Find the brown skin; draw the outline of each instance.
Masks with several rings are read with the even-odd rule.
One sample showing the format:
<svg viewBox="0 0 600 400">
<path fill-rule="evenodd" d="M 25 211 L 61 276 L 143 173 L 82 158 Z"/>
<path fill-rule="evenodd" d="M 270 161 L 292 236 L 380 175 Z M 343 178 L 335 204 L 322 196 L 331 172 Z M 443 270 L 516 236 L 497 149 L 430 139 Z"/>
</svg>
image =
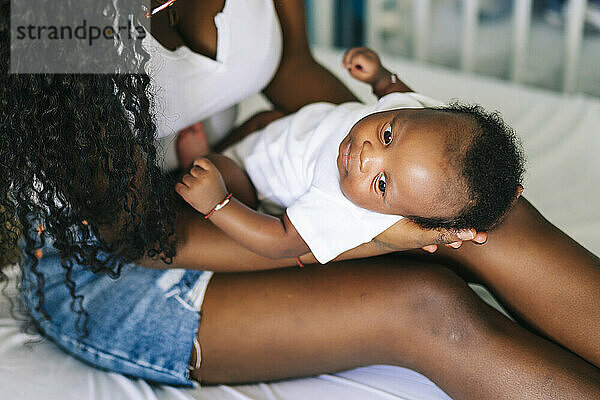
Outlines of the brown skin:
<svg viewBox="0 0 600 400">
<path fill-rule="evenodd" d="M 282 29 L 284 46 L 281 63 L 275 76 L 263 92 L 276 108 L 287 113 L 296 111 L 303 106 L 318 101 L 325 101 L 337 104 L 350 101 L 357 101 L 356 97 L 336 78 L 326 69 L 314 60 L 309 48 L 306 31 L 305 16 L 305 6 L 303 0 L 275 0 L 274 2 Z"/>
<path fill-rule="evenodd" d="M 367 268 L 364 259 L 321 267 L 222 275 L 215 274 L 206 294 L 198 337 L 202 347 L 202 366 L 191 375 L 204 383 L 240 383 L 310 375 L 381 363 L 405 366 L 424 373 L 449 394 L 458 399 L 561 399 L 565 398 L 594 399 L 600 394 L 600 375 L 597 369 L 556 345 L 544 340 L 509 320 L 479 300 L 460 278 L 444 268 L 388 258 L 369 260 Z"/>
<path fill-rule="evenodd" d="M 518 317 L 525 323 L 596 365 L 600 367 L 600 336 L 598 332 L 600 321 L 600 259 L 588 251 L 546 220 L 526 199 L 521 198 L 500 226 L 489 233 L 489 242 L 482 246 L 474 246 L 468 243 L 458 251 L 441 250 L 439 256 L 448 257 L 460 266 L 459 271 L 464 271 L 487 287 Z"/>
<path fill-rule="evenodd" d="M 459 174 L 451 168 L 447 168 L 448 158 L 446 149 L 449 138 L 446 133 L 448 124 L 463 123 L 455 116 L 431 109 L 402 109 L 382 112 L 370 115 L 357 122 L 340 144 L 338 154 L 337 163 L 341 190 L 347 198 L 360 207 L 385 214 L 448 218 L 458 215 L 468 200 L 466 196 L 445 207 L 441 206 L 441 196 L 450 182 L 460 181 Z M 468 138 L 458 137 L 457 140 L 468 141 Z"/>
<path fill-rule="evenodd" d="M 490 310 L 465 287 L 463 282 L 444 270 L 423 264 L 417 266 L 401 260 L 385 261 L 374 260 L 350 262 L 338 267 L 237 274 L 216 274 L 208 287 L 198 336 L 203 350 L 203 366 L 191 375 L 209 382 L 253 381 L 309 374 L 380 362 L 411 366 L 431 377 L 450 394 L 458 398 L 598 398 L 598 370 L 579 358 L 512 323 Z M 600 302 L 600 261 L 541 217 L 526 200 L 521 199 L 501 227 L 490 233 L 490 242 L 482 246 L 468 245 L 444 255 L 463 263 L 459 270 L 465 275 L 480 277 L 507 305 L 532 325 L 590 362 L 600 365 L 600 339 L 596 328 L 600 322 L 597 306 Z M 182 239 L 175 264 L 186 267 L 211 266 L 220 271 L 265 269 L 294 264 L 294 260 L 270 260 L 242 248 L 221 231 L 196 213 L 185 212 L 178 220 L 177 229 Z M 295 99 L 327 100 L 333 92 L 340 101 L 351 96 L 347 90 L 333 90 L 322 82 L 340 88 L 339 80 L 331 79 L 303 81 L 300 88 L 289 90 L 299 84 L 294 68 L 280 68 L 268 91 L 277 104 L 289 104 L 288 109 L 293 111 Z M 419 230 L 409 224 L 403 224 L 386 241 L 398 249 L 459 240 L 450 233 Z M 282 23 L 288 18 L 287 26 L 303 26 L 303 14 L 279 12 Z M 305 36 L 289 39 L 284 26 L 284 60 L 294 60 L 295 49 L 287 59 L 285 47 L 306 40 Z M 194 13 L 212 18 L 222 7 L 223 1 L 192 2 L 199 7 L 221 4 L 211 13 Z M 276 6 L 293 11 L 300 1 L 281 1 Z M 323 73 L 322 69 L 296 67 L 313 77 Z M 198 37 L 216 45 L 216 31 L 212 37 L 199 32 Z M 146 259 L 149 266 L 164 268 L 169 266 Z M 200 29 L 212 28 L 212 23 L 194 25 Z M 233 182 L 226 182 L 233 192 L 237 189 Z M 309 87 L 305 95 L 296 95 Z M 289 62 L 301 66 L 306 62 Z"/>
<path fill-rule="evenodd" d="M 373 93 L 379 98 L 394 92 L 412 92 L 412 89 L 403 82 L 397 78 L 397 82 L 391 82 L 392 73 L 382 66 L 379 56 L 373 50 L 363 47 L 356 47 L 348 50 L 344 55 L 342 62 L 342 66 L 355 78 L 371 85 L 373 89 Z"/>
</svg>

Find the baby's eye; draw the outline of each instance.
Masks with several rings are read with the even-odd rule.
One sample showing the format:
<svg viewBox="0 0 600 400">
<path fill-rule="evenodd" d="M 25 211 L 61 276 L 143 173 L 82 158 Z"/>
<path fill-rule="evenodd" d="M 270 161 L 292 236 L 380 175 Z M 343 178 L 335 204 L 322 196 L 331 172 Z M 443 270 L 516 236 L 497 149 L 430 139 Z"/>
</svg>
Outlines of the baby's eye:
<svg viewBox="0 0 600 400">
<path fill-rule="evenodd" d="M 377 183 L 378 188 L 382 195 L 385 194 L 386 186 L 386 182 L 385 175 L 382 174 Z"/>
<path fill-rule="evenodd" d="M 385 145 L 389 145 L 391 143 L 392 139 L 392 130 L 391 126 L 388 126 L 385 130 L 383 134 L 383 140 Z"/>
</svg>

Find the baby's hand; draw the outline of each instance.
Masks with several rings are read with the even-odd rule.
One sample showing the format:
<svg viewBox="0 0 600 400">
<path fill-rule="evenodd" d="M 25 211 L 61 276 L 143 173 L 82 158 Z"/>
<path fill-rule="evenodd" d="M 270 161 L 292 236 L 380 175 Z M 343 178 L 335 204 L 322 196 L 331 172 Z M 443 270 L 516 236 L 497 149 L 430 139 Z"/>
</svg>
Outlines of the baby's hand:
<svg viewBox="0 0 600 400">
<path fill-rule="evenodd" d="M 220 202 L 224 199 L 227 194 L 227 190 L 221 174 L 214 164 L 206 158 L 201 158 L 195 160 L 189 173 L 184 175 L 181 182 L 176 184 L 175 189 L 178 194 L 195 209 L 204 214 L 208 213 Z"/>
<path fill-rule="evenodd" d="M 373 50 L 365 47 L 357 47 L 348 50 L 344 55 L 342 63 L 343 67 L 347 69 L 351 75 L 356 79 L 374 86 L 382 79 L 386 79 L 389 75 L 382 65 L 378 56 Z"/>
</svg>

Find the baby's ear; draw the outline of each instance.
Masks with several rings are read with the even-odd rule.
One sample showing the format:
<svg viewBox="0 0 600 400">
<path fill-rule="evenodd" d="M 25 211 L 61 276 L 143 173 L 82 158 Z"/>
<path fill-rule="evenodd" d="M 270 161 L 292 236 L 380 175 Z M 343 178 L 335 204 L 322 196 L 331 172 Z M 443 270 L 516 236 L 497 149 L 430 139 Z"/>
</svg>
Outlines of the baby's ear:
<svg viewBox="0 0 600 400">
<path fill-rule="evenodd" d="M 523 191 L 523 187 L 522 185 L 518 185 L 516 193 L 516 199 L 518 199 L 521 195 Z"/>
</svg>

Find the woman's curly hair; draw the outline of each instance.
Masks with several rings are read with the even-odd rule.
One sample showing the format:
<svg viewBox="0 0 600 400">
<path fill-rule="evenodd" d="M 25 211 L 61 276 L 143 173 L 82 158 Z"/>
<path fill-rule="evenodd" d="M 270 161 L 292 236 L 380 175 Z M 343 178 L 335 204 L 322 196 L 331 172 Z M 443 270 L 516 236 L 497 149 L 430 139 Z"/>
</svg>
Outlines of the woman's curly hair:
<svg viewBox="0 0 600 400">
<path fill-rule="evenodd" d="M 2 81 L 0 88 L 0 255 L 12 255 L 20 239 L 24 239 L 24 252 L 33 262 L 31 269 L 37 278 L 38 311 L 47 316 L 43 309 L 43 274 L 37 270 L 36 251 L 40 244 L 36 229 L 42 238 L 52 237 L 65 271 L 65 282 L 72 295 L 74 308 L 84 315 L 85 310 L 74 306 L 83 300 L 70 279 L 74 263 L 88 266 L 93 272 L 104 272 L 118 277 L 123 264 L 147 256 L 161 259 L 168 263 L 175 254 L 176 239 L 174 232 L 174 196 L 171 184 L 165 180 L 158 166 L 156 149 L 154 141 L 156 128 L 151 112 L 150 79 L 146 74 L 14 74 L 9 71 L 10 49 L 10 0 L 0 0 L 0 74 Z M 125 41 L 119 50 L 113 45 L 115 71 L 126 71 L 132 63 L 139 63 L 143 68 L 149 56 L 142 48 L 131 48 Z M 93 2 L 77 0 L 61 0 L 61 6 L 95 8 L 110 21 L 119 8 L 119 0 Z M 0 267 L 0 281 L 6 281 L 5 267 Z M 6 261 L 16 261 L 6 256 Z M 139 8 L 136 15 L 143 15 Z"/>
</svg>

